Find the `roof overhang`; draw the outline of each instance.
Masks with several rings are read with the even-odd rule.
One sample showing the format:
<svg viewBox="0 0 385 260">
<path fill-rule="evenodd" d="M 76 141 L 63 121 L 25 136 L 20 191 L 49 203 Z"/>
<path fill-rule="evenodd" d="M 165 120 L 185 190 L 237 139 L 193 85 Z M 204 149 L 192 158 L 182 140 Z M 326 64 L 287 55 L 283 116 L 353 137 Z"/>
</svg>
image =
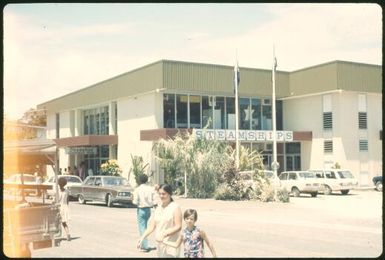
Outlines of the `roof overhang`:
<svg viewBox="0 0 385 260">
<path fill-rule="evenodd" d="M 40 164 L 45 165 L 54 165 L 55 158 L 56 152 L 56 145 L 53 140 L 47 139 L 30 139 L 32 140 L 5 141 L 3 150 L 4 154 L 4 164 L 6 168 L 10 168 L 21 167 L 27 165 L 36 165 Z"/>
<path fill-rule="evenodd" d="M 183 134 L 187 132 L 191 134 L 192 133 L 192 129 L 186 129 L 166 128 L 158 128 L 160 129 L 141 130 L 140 133 L 140 140 L 143 141 L 156 141 L 160 139 L 165 139 L 174 138 L 177 133 L 180 132 Z M 312 132 L 310 131 L 293 131 L 293 141 L 311 141 L 312 139 Z"/>
<path fill-rule="evenodd" d="M 114 145 L 118 144 L 118 136 L 116 135 L 84 135 L 82 136 L 68 137 L 64 138 L 54 139 L 54 142 L 60 147 L 66 147 L 85 146 L 108 145 Z"/>
</svg>

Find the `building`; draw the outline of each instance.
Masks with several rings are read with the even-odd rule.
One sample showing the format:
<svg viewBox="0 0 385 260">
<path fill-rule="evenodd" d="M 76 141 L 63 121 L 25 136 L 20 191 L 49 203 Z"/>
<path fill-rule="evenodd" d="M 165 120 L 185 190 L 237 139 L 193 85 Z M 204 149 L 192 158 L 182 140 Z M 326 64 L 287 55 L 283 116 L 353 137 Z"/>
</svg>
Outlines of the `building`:
<svg viewBox="0 0 385 260">
<path fill-rule="evenodd" d="M 98 175 L 100 163 L 110 159 L 117 159 L 123 170 L 123 175 L 128 176 L 131 155 L 142 156 L 145 162 L 150 163 L 152 172 L 160 173 L 152 151 L 153 143 L 160 138 L 172 137 L 178 129 L 187 128 L 202 129 L 207 125 L 209 129 L 235 129 L 235 103 L 233 85 L 234 67 L 228 66 L 165 60 L 156 62 L 38 105 L 39 109 L 47 109 L 47 138 L 55 140 L 60 149 L 59 163 L 61 168 L 77 166 L 82 161 Z M 289 138 L 280 138 L 277 145 L 278 161 L 280 165 L 279 172 L 285 170 L 332 167 L 336 164 L 351 170 L 362 186 L 370 184 L 372 176 L 382 174 L 382 66 L 341 61 L 335 61 L 291 72 L 276 71 L 276 106 L 277 130 L 287 131 Z M 240 144 L 262 152 L 266 167 L 271 166 L 272 150 L 271 130 L 272 126 L 271 117 L 271 70 L 241 67 L 239 92 L 240 130 L 249 131 L 253 137 L 242 140 Z M 156 181 L 162 181 L 162 175 L 156 174 Z"/>
</svg>

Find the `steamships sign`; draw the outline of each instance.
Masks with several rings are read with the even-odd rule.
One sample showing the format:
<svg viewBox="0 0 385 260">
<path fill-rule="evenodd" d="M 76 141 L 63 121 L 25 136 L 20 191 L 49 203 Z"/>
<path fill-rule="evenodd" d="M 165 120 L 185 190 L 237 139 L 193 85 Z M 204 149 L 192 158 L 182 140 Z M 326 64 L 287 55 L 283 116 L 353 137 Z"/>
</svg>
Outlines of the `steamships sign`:
<svg viewBox="0 0 385 260">
<path fill-rule="evenodd" d="M 198 138 L 203 138 L 211 140 L 235 141 L 236 137 L 236 130 L 228 130 L 218 129 L 214 130 L 206 129 L 193 129 L 193 134 Z M 241 141 L 273 141 L 273 131 L 259 130 L 238 130 L 238 139 Z M 284 141 L 289 142 L 293 141 L 293 131 L 276 131 L 276 141 Z"/>
</svg>

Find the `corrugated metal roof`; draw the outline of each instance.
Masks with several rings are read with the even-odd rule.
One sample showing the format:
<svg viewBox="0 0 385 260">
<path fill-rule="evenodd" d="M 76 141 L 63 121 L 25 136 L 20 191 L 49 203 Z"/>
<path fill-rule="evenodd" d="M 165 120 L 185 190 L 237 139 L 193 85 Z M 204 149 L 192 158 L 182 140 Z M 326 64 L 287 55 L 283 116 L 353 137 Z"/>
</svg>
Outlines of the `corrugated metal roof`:
<svg viewBox="0 0 385 260">
<path fill-rule="evenodd" d="M 45 108 L 50 111 L 58 111 L 95 104 L 99 104 L 138 94 L 165 88 L 165 92 L 179 92 L 233 96 L 233 66 L 198 63 L 168 60 L 160 60 L 82 89 L 57 98 L 38 105 L 38 108 Z M 358 63 L 338 61 L 334 61 L 291 72 L 277 71 L 276 78 L 276 98 L 322 92 L 337 89 L 371 92 L 382 92 L 382 66 Z M 240 97 L 270 97 L 272 84 L 271 79 L 271 70 L 240 67 L 240 79 L 239 93 Z"/>
</svg>

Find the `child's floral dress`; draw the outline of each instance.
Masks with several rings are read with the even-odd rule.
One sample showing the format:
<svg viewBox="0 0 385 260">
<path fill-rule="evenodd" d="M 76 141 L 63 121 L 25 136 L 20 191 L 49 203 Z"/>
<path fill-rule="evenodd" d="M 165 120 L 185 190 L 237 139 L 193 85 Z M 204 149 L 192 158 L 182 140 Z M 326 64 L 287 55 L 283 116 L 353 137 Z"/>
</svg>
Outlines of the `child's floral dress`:
<svg viewBox="0 0 385 260">
<path fill-rule="evenodd" d="M 204 242 L 202 237 L 201 236 L 200 231 L 195 225 L 192 231 L 187 230 L 187 226 L 183 231 L 184 251 L 184 256 L 188 258 L 200 258 L 204 257 Z"/>
</svg>

